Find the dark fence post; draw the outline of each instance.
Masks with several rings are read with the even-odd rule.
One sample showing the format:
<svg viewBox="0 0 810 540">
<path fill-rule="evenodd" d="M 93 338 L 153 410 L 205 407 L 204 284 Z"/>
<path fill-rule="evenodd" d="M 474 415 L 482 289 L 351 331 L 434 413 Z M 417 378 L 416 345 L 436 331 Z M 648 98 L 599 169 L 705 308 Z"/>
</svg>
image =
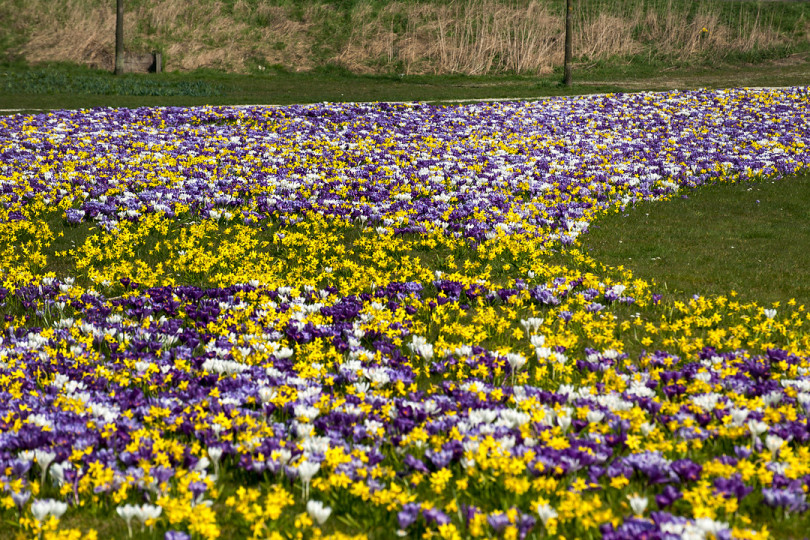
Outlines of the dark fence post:
<svg viewBox="0 0 810 540">
<path fill-rule="evenodd" d="M 572 46 L 572 0 L 566 0 L 565 19 L 565 41 L 564 64 L 564 85 L 570 87 L 571 85 L 571 68 Z"/>
<path fill-rule="evenodd" d="M 123 54 L 124 56 L 123 35 L 123 21 L 124 7 L 123 0 L 116 0 L 116 33 L 115 40 L 116 38 L 115 47 L 115 74 L 118 75 L 122 74 L 124 69 L 124 61 Z"/>
</svg>

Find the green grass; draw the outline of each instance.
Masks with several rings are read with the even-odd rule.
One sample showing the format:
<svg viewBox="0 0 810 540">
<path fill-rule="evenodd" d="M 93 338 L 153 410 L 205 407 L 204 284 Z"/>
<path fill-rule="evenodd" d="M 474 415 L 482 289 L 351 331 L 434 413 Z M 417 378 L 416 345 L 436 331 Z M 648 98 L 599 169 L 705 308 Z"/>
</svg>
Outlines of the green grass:
<svg viewBox="0 0 810 540">
<path fill-rule="evenodd" d="M 278 69 L 255 75 L 230 74 L 212 71 L 199 71 L 191 73 L 129 74 L 118 78 L 107 72 L 59 64 L 32 68 L 21 65 L 0 66 L 0 109 L 75 109 L 97 107 L 184 106 L 244 104 L 277 104 L 376 101 L 453 101 L 510 98 L 530 99 L 546 96 L 628 91 L 715 88 L 735 86 L 781 86 L 804 85 L 810 78 L 810 56 L 796 58 L 789 66 L 773 63 L 748 66 L 737 64 L 712 68 L 687 66 L 664 71 L 660 65 L 640 61 L 598 65 L 585 69 L 574 69 L 574 85 L 568 88 L 560 84 L 561 73 L 538 77 L 512 75 L 482 76 L 445 75 L 441 76 L 356 75 L 341 69 L 326 68 L 304 73 L 293 73 Z"/>
<path fill-rule="evenodd" d="M 8 70 L 0 72 L 0 89 L 11 94 L 59 94 L 131 96 L 158 96 L 163 97 L 176 96 L 208 97 L 222 93 L 218 87 L 203 80 L 193 81 L 175 81 L 164 79 L 128 76 L 124 77 L 109 77 L 102 73 L 93 72 L 74 74 L 65 69 L 59 70 L 50 69 L 46 67 L 27 70 Z"/>
<path fill-rule="evenodd" d="M 281 70 L 259 75 L 243 75 L 201 71 L 188 74 L 124 75 L 125 80 L 134 82 L 117 86 L 123 91 L 116 95 L 108 92 L 115 77 L 107 72 L 58 65 L 51 68 L 57 74 L 80 75 L 85 82 L 95 77 L 98 82 L 84 84 L 78 91 L 65 92 L 55 83 L 50 90 L 43 85 L 2 85 L 3 80 L 15 82 L 25 78 L 27 67 L 8 67 L 0 70 L 0 108 L 44 109 L 101 107 L 178 106 L 243 104 L 278 104 L 368 101 L 418 101 L 457 100 L 514 97 L 531 97 L 570 93 L 551 78 L 541 79 L 513 76 L 482 77 L 444 76 L 362 76 L 335 69 L 324 69 L 306 73 L 291 73 Z M 182 95 L 181 88 L 198 88 L 202 83 L 215 90 L 208 95 Z M 134 95 L 126 90 L 151 86 L 159 95 Z M 141 81 L 157 81 L 149 86 Z M 51 80 L 61 79 L 62 75 L 54 75 Z M 606 90 L 618 90 L 615 86 Z"/>
<path fill-rule="evenodd" d="M 728 294 L 733 290 L 743 299 L 766 305 L 776 302 L 785 303 L 792 298 L 801 303 L 810 302 L 810 173 L 778 180 L 766 180 L 730 185 L 707 186 L 687 193 L 668 202 L 650 202 L 639 204 L 623 213 L 609 215 L 594 222 L 582 242 L 587 253 L 599 261 L 612 266 L 624 265 L 640 278 L 657 281 L 657 290 L 689 298 L 693 295 Z"/>
</svg>

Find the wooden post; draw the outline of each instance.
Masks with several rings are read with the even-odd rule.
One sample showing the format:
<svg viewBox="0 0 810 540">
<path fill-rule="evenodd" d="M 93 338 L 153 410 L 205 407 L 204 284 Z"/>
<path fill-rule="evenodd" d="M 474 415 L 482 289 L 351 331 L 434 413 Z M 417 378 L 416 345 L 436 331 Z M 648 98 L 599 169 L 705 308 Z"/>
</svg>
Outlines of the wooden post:
<svg viewBox="0 0 810 540">
<path fill-rule="evenodd" d="M 115 75 L 121 75 L 124 70 L 124 65 L 123 26 L 123 21 L 124 7 L 123 0 L 116 0 L 116 17 L 115 68 Z"/>
<path fill-rule="evenodd" d="M 565 19 L 565 40 L 564 63 L 564 86 L 571 87 L 571 68 L 572 46 L 572 0 L 566 0 Z"/>
</svg>

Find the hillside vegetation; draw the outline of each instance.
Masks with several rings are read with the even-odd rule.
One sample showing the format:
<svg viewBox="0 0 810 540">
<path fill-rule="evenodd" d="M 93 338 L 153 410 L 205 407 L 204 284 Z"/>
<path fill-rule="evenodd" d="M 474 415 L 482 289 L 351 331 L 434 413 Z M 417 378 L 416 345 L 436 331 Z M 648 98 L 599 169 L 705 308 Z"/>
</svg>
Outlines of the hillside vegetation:
<svg viewBox="0 0 810 540">
<path fill-rule="evenodd" d="M 208 68 L 242 73 L 272 69 L 303 71 L 334 64 L 357 73 L 461 73 L 471 75 L 493 73 L 547 73 L 562 64 L 563 12 L 564 0 L 469 0 L 465 1 L 415 0 L 195 0 L 126 0 L 125 47 L 131 51 L 162 51 L 166 70 L 181 71 Z M 614 61 L 683 64 L 709 64 L 721 62 L 752 62 L 807 50 L 810 7 L 804 2 L 754 2 L 727 0 L 574 0 L 574 52 L 580 67 Z M 113 67 L 115 2 L 108 0 L 0 0 L 0 62 L 71 62 L 104 69 Z"/>
</svg>

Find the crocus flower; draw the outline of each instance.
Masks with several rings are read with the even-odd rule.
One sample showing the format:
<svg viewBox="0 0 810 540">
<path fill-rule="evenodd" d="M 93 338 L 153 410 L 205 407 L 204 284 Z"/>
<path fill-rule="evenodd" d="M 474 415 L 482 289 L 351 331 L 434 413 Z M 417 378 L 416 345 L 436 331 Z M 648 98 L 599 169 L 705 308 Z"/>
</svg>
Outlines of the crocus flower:
<svg viewBox="0 0 810 540">
<path fill-rule="evenodd" d="M 31 506 L 31 511 L 34 517 L 38 522 L 42 523 L 49 514 L 59 519 L 67 511 L 67 504 L 63 502 L 52 499 L 46 499 L 40 500 L 38 499 L 33 502 Z"/>
<path fill-rule="evenodd" d="M 324 505 L 321 501 L 309 500 L 307 503 L 306 507 L 309 514 L 319 525 L 323 525 L 331 514 L 332 510 L 330 507 Z"/>
</svg>

